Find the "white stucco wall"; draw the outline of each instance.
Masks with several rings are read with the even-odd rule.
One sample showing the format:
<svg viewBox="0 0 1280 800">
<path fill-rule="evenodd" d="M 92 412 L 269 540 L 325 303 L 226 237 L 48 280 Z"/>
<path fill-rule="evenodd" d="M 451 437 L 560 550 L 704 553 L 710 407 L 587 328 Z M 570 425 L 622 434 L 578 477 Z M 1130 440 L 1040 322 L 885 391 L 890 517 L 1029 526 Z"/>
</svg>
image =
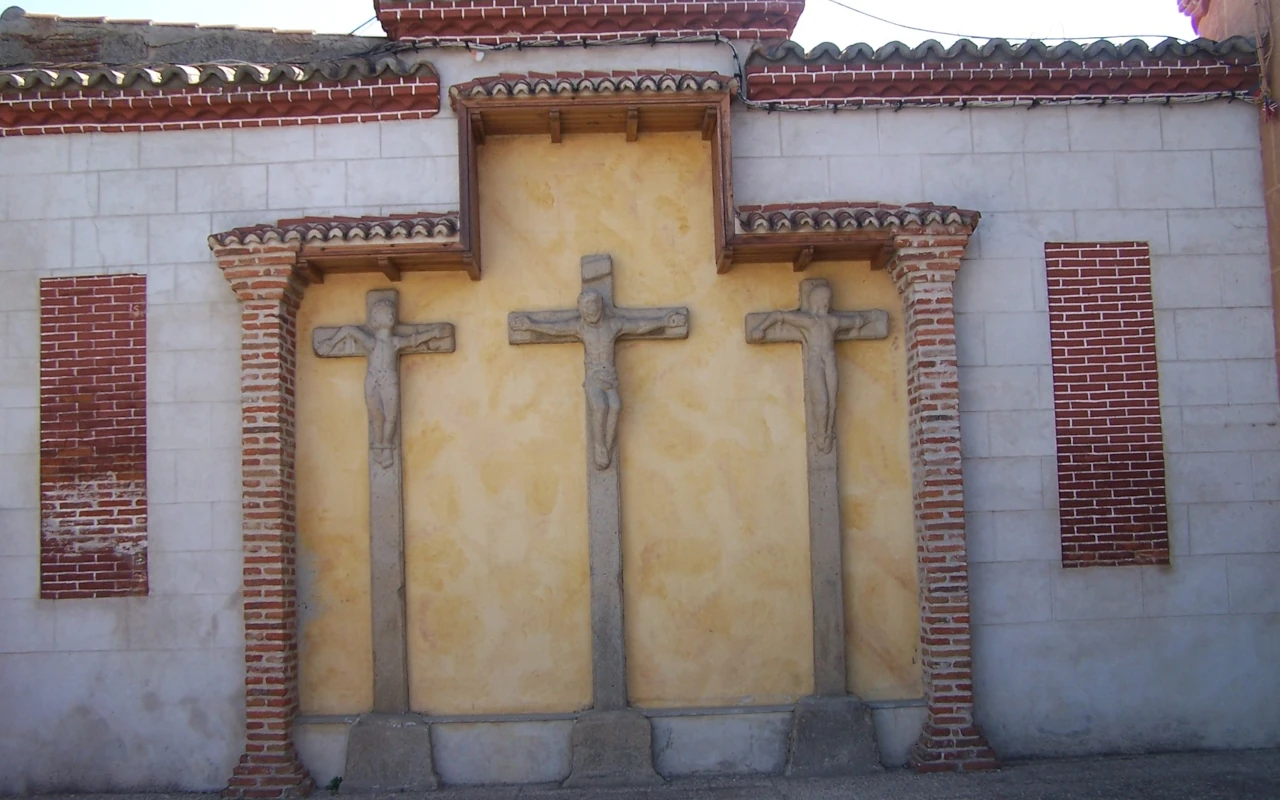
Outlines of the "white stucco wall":
<svg viewBox="0 0 1280 800">
<path fill-rule="evenodd" d="M 1217 102 L 1201 105 L 892 111 L 831 114 L 739 112 L 735 117 L 735 181 L 738 203 L 853 199 L 954 204 L 984 213 L 956 286 L 975 651 L 975 687 L 980 721 L 1002 756 L 1020 756 L 1167 749 L 1276 746 L 1280 741 L 1280 684 L 1274 679 L 1280 645 L 1280 423 L 1257 115 L 1251 104 Z M 1047 241 L 1141 240 L 1151 243 L 1171 523 L 1172 567 L 1062 569 L 1059 548 L 1053 397 L 1043 244 Z"/>
<path fill-rule="evenodd" d="M 1003 755 L 1109 751 L 1128 748 L 1256 746 L 1280 742 L 1280 690 L 1273 679 L 1280 645 L 1280 445 L 1256 123 L 1251 106 L 1219 104 L 1204 107 L 734 114 L 735 175 L 738 203 L 836 199 L 954 203 L 985 214 L 958 288 L 978 698 L 982 723 Z M 63 789 L 220 789 L 241 751 L 243 723 L 238 464 L 238 307 L 206 249 L 208 233 L 300 215 L 376 214 L 457 208 L 456 128 L 447 106 L 441 118 L 421 122 L 208 132 L 0 138 L 0 704 L 0 793 Z M 1153 245 L 1173 524 L 1174 567 L 1062 571 L 1058 564 L 1054 446 L 1043 241 L 1142 238 Z M 39 601 L 38 280 L 41 276 L 142 272 L 148 274 L 150 597 L 127 600 Z M 499 72 L 676 67 L 733 71 L 727 49 L 710 45 L 556 50 L 492 55 L 478 63 L 466 52 L 434 57 L 445 84 Z"/>
</svg>

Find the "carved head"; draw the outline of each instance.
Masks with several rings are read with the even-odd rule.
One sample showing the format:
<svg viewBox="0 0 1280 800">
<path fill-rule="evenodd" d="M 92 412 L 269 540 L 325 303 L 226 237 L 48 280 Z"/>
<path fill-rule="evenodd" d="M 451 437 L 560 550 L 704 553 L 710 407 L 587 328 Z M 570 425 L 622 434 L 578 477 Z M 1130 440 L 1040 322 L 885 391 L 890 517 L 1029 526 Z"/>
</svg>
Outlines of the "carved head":
<svg viewBox="0 0 1280 800">
<path fill-rule="evenodd" d="M 374 302 L 370 310 L 370 326 L 375 329 L 380 330 L 389 329 L 395 326 L 396 320 L 396 307 L 395 303 L 389 300 L 379 300 Z"/>
<path fill-rule="evenodd" d="M 593 290 L 587 290 L 580 294 L 578 300 L 578 309 L 584 321 L 593 325 L 599 323 L 604 315 L 604 299 L 599 293 Z"/>
<path fill-rule="evenodd" d="M 807 296 L 808 306 L 807 311 L 820 315 L 829 313 L 832 300 L 832 291 L 829 284 L 824 281 L 814 281 Z"/>
</svg>

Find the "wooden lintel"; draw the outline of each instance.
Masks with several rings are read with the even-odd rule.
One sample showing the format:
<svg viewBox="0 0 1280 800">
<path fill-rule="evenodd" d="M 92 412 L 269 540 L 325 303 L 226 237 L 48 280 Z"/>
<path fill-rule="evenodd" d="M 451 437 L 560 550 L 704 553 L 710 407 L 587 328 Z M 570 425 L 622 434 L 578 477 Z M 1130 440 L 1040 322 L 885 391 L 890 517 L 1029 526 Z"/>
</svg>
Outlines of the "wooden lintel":
<svg viewBox="0 0 1280 800">
<path fill-rule="evenodd" d="M 709 106 L 706 110 L 702 125 L 702 137 L 703 141 L 711 141 L 715 133 L 718 116 L 717 109 L 713 106 Z"/>
<path fill-rule="evenodd" d="M 391 258 L 386 256 L 379 256 L 377 259 L 378 270 L 383 274 L 392 282 L 397 282 L 401 281 L 402 277 L 401 271 Z"/>
<path fill-rule="evenodd" d="M 549 121 L 550 139 L 553 144 L 561 144 L 562 142 L 561 112 L 557 109 L 549 111 Z"/>
<path fill-rule="evenodd" d="M 473 139 L 477 145 L 484 145 L 486 138 L 485 127 L 482 114 L 472 111 L 470 117 Z"/>
<path fill-rule="evenodd" d="M 809 246 L 802 249 L 798 252 L 793 260 L 793 271 L 798 273 L 806 270 L 813 260 L 815 250 L 813 246 Z"/>
<path fill-rule="evenodd" d="M 887 268 L 895 253 L 895 249 L 892 243 L 886 243 L 870 260 L 872 270 L 881 270 Z"/>
<path fill-rule="evenodd" d="M 638 141 L 639 125 L 639 109 L 635 107 L 631 107 L 627 109 L 626 122 L 626 140 L 629 144 Z"/>
</svg>

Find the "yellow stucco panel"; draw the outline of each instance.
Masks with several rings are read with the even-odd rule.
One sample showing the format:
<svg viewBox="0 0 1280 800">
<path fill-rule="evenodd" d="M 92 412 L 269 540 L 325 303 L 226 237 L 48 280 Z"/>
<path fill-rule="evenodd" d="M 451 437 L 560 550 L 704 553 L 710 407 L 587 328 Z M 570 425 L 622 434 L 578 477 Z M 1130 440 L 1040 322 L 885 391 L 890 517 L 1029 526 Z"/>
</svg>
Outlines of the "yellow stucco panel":
<svg viewBox="0 0 1280 800">
<path fill-rule="evenodd" d="M 764 704 L 790 701 L 811 691 L 811 644 L 801 359 L 797 345 L 746 345 L 742 319 L 747 312 L 796 306 L 798 278 L 785 267 L 742 267 L 718 277 L 713 264 L 709 147 L 696 135 L 647 136 L 628 146 L 620 135 L 569 137 L 559 146 L 538 137 L 490 138 L 481 153 L 484 279 L 476 284 L 459 275 L 411 275 L 399 285 L 404 320 L 457 324 L 457 353 L 403 358 L 404 467 L 411 693 L 414 710 L 449 714 L 572 711 L 590 704 L 590 648 L 581 346 L 512 347 L 506 343 L 508 311 L 572 307 L 580 287 L 579 257 L 608 251 L 615 262 L 615 302 L 625 306 L 688 305 L 692 322 L 689 340 L 621 343 L 617 349 L 624 407 L 620 430 L 629 683 L 633 703 L 649 706 Z M 818 265 L 805 276 L 831 279 L 838 309 L 885 308 L 893 319 L 889 341 L 841 343 L 840 435 L 851 688 L 868 700 L 919 696 L 918 619 L 906 425 L 905 372 L 900 302 L 887 276 L 858 264 Z M 299 323 L 299 503 L 302 622 L 302 701 L 306 713 L 356 713 L 371 706 L 364 360 L 317 358 L 309 350 L 312 327 L 361 321 L 366 290 L 388 286 L 383 277 L 348 276 L 308 289 Z"/>
</svg>

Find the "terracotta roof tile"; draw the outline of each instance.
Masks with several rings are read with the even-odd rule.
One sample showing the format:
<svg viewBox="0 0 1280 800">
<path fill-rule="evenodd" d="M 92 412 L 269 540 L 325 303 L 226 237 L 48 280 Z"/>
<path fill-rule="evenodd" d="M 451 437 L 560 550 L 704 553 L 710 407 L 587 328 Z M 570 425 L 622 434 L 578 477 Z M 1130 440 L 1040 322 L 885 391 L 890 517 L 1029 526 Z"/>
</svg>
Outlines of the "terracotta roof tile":
<svg viewBox="0 0 1280 800">
<path fill-rule="evenodd" d="M 759 234 L 825 231 L 830 232 L 897 227 L 916 227 L 934 224 L 976 227 L 981 217 L 980 212 L 949 206 L 941 206 L 923 203 L 904 206 L 881 204 L 834 203 L 821 203 L 805 205 L 791 204 L 740 206 L 737 211 L 737 220 L 743 234 Z"/>
<path fill-rule="evenodd" d="M 431 213 L 424 212 L 420 214 L 396 215 L 381 217 L 314 217 L 281 220 L 273 225 L 262 225 L 238 228 L 209 236 L 210 247 L 225 247 L 273 243 L 335 243 L 398 242 L 457 239 L 459 227 L 458 212 Z"/>
<path fill-rule="evenodd" d="M 477 79 L 452 86 L 449 91 L 451 99 L 496 97 L 509 98 L 526 98 L 588 94 L 712 92 L 720 93 L 737 91 L 738 83 L 735 78 L 712 72 L 628 71 L 607 72 L 574 72 L 507 74 Z"/>
</svg>

